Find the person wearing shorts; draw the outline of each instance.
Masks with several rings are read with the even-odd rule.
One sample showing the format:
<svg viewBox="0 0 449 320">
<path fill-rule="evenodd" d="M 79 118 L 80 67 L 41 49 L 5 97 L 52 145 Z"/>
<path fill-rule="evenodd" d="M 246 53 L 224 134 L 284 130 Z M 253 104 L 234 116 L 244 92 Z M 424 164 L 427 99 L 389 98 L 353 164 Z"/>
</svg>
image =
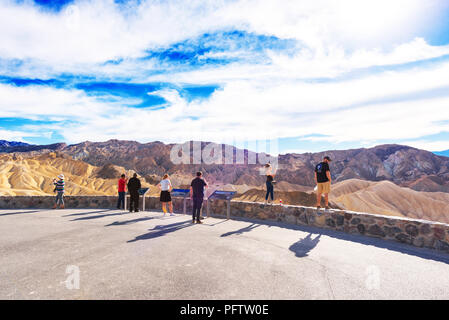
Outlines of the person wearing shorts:
<svg viewBox="0 0 449 320">
<path fill-rule="evenodd" d="M 173 215 L 173 208 L 171 196 L 170 192 L 172 189 L 172 185 L 168 175 L 169 174 L 165 174 L 162 181 L 158 184 L 158 186 L 161 190 L 160 196 L 160 200 L 162 204 L 162 209 L 164 213 L 164 217 L 167 212 L 167 208 L 166 207 L 168 203 L 170 214 L 172 217 Z"/>
<path fill-rule="evenodd" d="M 328 202 L 329 194 L 331 190 L 331 176 L 330 171 L 329 164 L 332 160 L 327 156 L 325 156 L 322 162 L 315 166 L 315 180 L 317 184 L 317 209 L 319 210 L 321 207 L 321 198 L 324 193 L 325 199 L 325 208 L 329 210 Z"/>
</svg>

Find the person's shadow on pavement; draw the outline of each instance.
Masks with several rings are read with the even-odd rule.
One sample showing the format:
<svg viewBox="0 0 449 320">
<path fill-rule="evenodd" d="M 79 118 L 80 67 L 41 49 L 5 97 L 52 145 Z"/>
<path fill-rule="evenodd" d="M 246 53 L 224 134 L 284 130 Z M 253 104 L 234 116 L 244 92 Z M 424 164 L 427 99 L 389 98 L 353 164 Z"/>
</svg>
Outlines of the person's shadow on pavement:
<svg viewBox="0 0 449 320">
<path fill-rule="evenodd" d="M 320 240 L 321 234 L 320 234 L 313 239 L 312 238 L 312 233 L 309 233 L 306 237 L 293 244 L 289 247 L 289 250 L 293 251 L 295 253 L 296 257 L 306 257 L 312 249 L 314 249 Z"/>
</svg>

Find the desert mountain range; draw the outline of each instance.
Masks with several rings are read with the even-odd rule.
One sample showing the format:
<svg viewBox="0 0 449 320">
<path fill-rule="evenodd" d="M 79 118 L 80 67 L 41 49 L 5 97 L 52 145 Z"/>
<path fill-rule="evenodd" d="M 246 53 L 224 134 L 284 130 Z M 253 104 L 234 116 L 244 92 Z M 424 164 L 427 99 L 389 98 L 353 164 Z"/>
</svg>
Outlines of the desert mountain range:
<svg viewBox="0 0 449 320">
<path fill-rule="evenodd" d="M 259 154 L 244 149 L 245 164 L 173 164 L 169 157 L 173 145 L 160 142 L 152 142 L 144 144 L 133 141 L 110 140 L 105 142 L 85 142 L 73 145 L 62 143 L 43 146 L 2 142 L 0 146 L 0 195 L 34 195 L 53 194 L 52 179 L 62 172 L 67 178 L 67 194 L 115 195 L 117 190 L 116 179 L 122 173 L 131 174 L 136 171 L 142 178 L 143 184 L 150 188 L 150 194 L 157 194 L 158 190 L 155 186 L 164 173 L 169 173 L 173 184 L 179 187 L 188 186 L 195 171 L 202 170 L 210 184 L 215 188 L 238 191 L 237 199 L 252 201 L 260 201 L 264 199 L 264 176 L 260 175 L 260 164 L 247 164 L 247 160 L 250 155 L 259 158 Z M 280 155 L 278 159 L 279 166 L 276 177 L 275 196 L 286 204 L 314 205 L 314 188 L 313 171 L 314 167 L 326 154 L 332 158 L 331 169 L 334 184 L 331 198 L 332 206 L 351 210 L 426 219 L 444 222 L 449 222 L 449 158 L 406 146 L 396 145 L 382 145 L 374 148 L 330 151 L 317 153 L 293 154 Z M 203 142 L 202 149 L 208 144 Z"/>
</svg>

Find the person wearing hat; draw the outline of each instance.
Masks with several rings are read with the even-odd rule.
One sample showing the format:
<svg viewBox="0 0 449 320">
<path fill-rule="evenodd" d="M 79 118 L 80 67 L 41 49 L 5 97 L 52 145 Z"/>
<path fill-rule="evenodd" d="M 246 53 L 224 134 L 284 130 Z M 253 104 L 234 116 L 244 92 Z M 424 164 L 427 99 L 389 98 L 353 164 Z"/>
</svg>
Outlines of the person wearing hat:
<svg viewBox="0 0 449 320">
<path fill-rule="evenodd" d="M 54 179 L 52 183 L 56 186 L 55 187 L 54 191 L 57 192 L 55 204 L 53 208 L 54 209 L 56 209 L 59 204 L 60 208 L 60 209 L 64 209 L 64 195 L 65 187 L 64 176 L 65 175 L 61 174 L 58 176 L 58 180 Z"/>
<path fill-rule="evenodd" d="M 325 197 L 325 209 L 329 209 L 328 203 L 328 199 L 331 188 L 331 176 L 330 171 L 329 164 L 332 160 L 327 156 L 325 156 L 322 162 L 315 166 L 315 180 L 317 184 L 317 209 L 319 210 L 321 207 L 321 198 L 323 193 Z"/>
</svg>

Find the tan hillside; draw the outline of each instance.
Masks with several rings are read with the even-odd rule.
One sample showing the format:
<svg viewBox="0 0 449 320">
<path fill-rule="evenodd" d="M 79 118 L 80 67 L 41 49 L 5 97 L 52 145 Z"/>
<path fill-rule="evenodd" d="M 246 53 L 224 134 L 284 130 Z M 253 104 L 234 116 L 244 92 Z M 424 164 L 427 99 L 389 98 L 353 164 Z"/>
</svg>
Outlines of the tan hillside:
<svg viewBox="0 0 449 320">
<path fill-rule="evenodd" d="M 117 191 L 117 177 L 124 173 L 130 176 L 133 172 L 120 167 L 108 164 L 102 167 L 98 167 L 90 165 L 80 160 L 74 160 L 69 156 L 56 153 L 48 153 L 40 155 L 28 157 L 24 155 L 6 154 L 0 155 L 0 195 L 53 195 L 53 187 L 52 180 L 62 173 L 65 175 L 67 195 L 116 195 Z M 151 186 L 142 179 L 142 184 L 146 187 Z"/>
<path fill-rule="evenodd" d="M 390 181 L 372 182 L 364 181 L 356 179 L 350 179 L 338 183 L 333 186 L 330 199 L 342 208 L 350 210 L 388 215 L 401 216 L 412 218 L 430 220 L 449 223 L 449 194 L 440 192 L 421 192 L 398 186 Z"/>
<path fill-rule="evenodd" d="M 309 206 L 311 207 L 316 205 L 316 197 L 315 193 L 309 193 L 301 191 L 278 191 L 275 186 L 274 195 L 274 203 L 277 204 L 282 200 L 282 203 L 288 205 L 296 205 Z M 261 202 L 265 201 L 266 190 L 260 189 L 251 189 L 242 194 L 238 194 L 233 198 L 236 200 L 246 201 Z M 337 207 L 334 203 L 330 202 L 330 207 L 337 208 Z M 322 201 L 322 205 L 324 206 L 324 201 Z"/>
</svg>

